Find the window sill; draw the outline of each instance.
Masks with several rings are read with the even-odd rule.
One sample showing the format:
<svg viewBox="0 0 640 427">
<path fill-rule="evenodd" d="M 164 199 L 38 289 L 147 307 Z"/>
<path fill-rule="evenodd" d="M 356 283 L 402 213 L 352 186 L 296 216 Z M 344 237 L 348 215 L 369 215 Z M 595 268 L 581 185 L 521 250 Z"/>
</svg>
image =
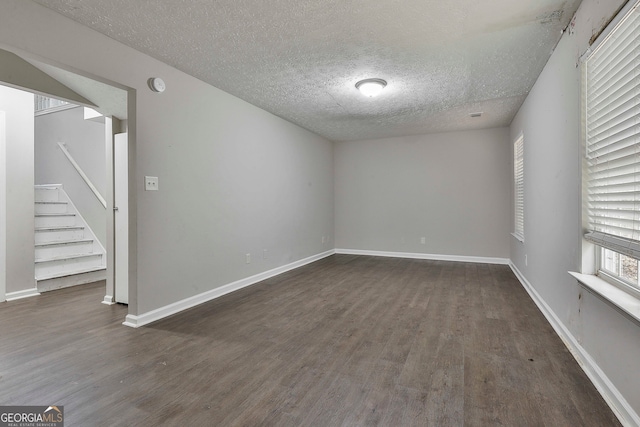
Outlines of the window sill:
<svg viewBox="0 0 640 427">
<path fill-rule="evenodd" d="M 598 277 L 594 275 L 583 274 L 569 271 L 569 274 L 575 278 L 583 287 L 600 297 L 640 324 L 640 300 L 634 296 Z"/>
<path fill-rule="evenodd" d="M 512 236 L 522 243 L 524 243 L 524 237 L 519 235 L 515 233 L 511 233 Z"/>
</svg>

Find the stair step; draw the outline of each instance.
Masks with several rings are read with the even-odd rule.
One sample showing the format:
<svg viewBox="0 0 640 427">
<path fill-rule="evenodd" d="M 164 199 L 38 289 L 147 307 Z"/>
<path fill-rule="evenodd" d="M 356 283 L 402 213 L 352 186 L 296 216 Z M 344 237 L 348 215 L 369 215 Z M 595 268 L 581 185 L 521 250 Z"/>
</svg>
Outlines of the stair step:
<svg viewBox="0 0 640 427">
<path fill-rule="evenodd" d="M 73 254 L 55 256 L 44 258 L 39 258 L 35 259 L 35 264 L 41 264 L 49 262 L 64 261 L 78 259 L 97 258 L 101 258 L 103 254 L 97 253 L 77 253 Z"/>
<path fill-rule="evenodd" d="M 35 246 L 36 248 L 52 246 L 59 246 L 72 245 L 86 243 L 93 243 L 93 239 L 79 239 L 77 240 L 58 241 L 52 242 L 44 242 L 36 243 Z"/>
<path fill-rule="evenodd" d="M 64 201 L 35 201 L 35 214 L 56 213 L 67 213 L 68 202 Z"/>
<path fill-rule="evenodd" d="M 39 228 L 43 228 L 57 226 L 71 226 L 76 224 L 76 213 L 42 213 L 35 215 L 35 226 Z"/>
<path fill-rule="evenodd" d="M 46 201 L 59 201 L 59 194 L 58 187 L 54 186 L 35 186 L 35 202 Z"/>
<path fill-rule="evenodd" d="M 73 204 L 61 184 L 47 184 L 35 186 L 35 276 L 37 287 L 41 292 L 98 281 L 106 279 L 106 255 L 102 247 Z"/>
<path fill-rule="evenodd" d="M 79 229 L 83 229 L 86 227 L 82 226 L 78 226 L 74 225 L 72 226 L 55 226 L 37 227 L 35 228 L 35 232 L 45 232 L 49 231 L 68 230 Z"/>
<path fill-rule="evenodd" d="M 106 266 L 97 266 L 95 267 L 80 268 L 76 269 L 67 271 L 63 273 L 54 273 L 37 275 L 36 278 L 37 281 L 41 281 L 62 278 L 78 275 L 95 272 L 99 272 L 106 271 Z"/>
<path fill-rule="evenodd" d="M 55 276 L 66 275 L 79 270 L 92 269 L 100 268 L 104 266 L 103 259 L 103 254 L 99 253 L 92 254 L 77 254 L 65 256 L 56 256 L 45 259 L 35 259 L 35 274 L 36 278 Z"/>
<path fill-rule="evenodd" d="M 41 227 L 35 228 L 35 243 L 66 241 L 84 239 L 84 226 L 61 226 L 59 227 Z"/>
<path fill-rule="evenodd" d="M 79 253 L 94 253 L 94 239 L 80 239 L 76 240 L 37 243 L 35 243 L 35 254 L 36 258 L 41 259 L 59 255 L 71 255 Z"/>
<path fill-rule="evenodd" d="M 36 278 L 38 292 L 43 292 L 74 286 L 90 283 L 92 283 L 106 279 L 106 267 L 95 269 L 88 269 L 73 271 L 63 275 L 55 275 L 51 277 L 43 276 Z"/>
</svg>

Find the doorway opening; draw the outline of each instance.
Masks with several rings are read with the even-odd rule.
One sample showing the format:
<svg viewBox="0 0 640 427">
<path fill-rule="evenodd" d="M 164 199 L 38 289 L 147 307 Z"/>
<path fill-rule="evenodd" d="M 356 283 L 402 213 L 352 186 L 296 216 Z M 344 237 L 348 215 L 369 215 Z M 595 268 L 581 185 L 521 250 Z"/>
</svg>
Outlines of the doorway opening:
<svg viewBox="0 0 640 427">
<path fill-rule="evenodd" d="M 17 248 L 26 261 L 16 276 L 5 268 L 0 278 L 0 301 L 16 299 L 36 295 L 40 292 L 102 280 L 106 280 L 104 304 L 128 303 L 129 299 L 129 233 L 128 229 L 129 211 L 129 143 L 127 105 L 132 91 L 83 76 L 30 59 L 30 64 L 79 97 L 72 99 L 59 95 L 69 93 L 59 90 L 45 91 L 40 87 L 0 82 L 4 90 L 23 94 L 30 99 L 31 109 L 27 124 L 14 122 L 18 116 L 13 107 L 0 103 L 0 222 L 0 268 L 12 264 L 11 255 Z M 17 173 L 12 165 L 17 155 L 12 150 L 21 145 L 20 161 L 30 161 L 31 168 Z M 20 127 L 29 131 L 17 138 L 12 132 Z M 15 193 L 23 197 L 16 205 L 11 199 Z M 18 235 L 11 230 L 22 230 L 22 236 Z M 77 98 L 88 102 L 76 103 Z M 25 200 L 31 197 L 29 207 Z M 115 168 L 120 172 L 116 179 Z M 29 114 L 21 111 L 21 117 Z"/>
</svg>

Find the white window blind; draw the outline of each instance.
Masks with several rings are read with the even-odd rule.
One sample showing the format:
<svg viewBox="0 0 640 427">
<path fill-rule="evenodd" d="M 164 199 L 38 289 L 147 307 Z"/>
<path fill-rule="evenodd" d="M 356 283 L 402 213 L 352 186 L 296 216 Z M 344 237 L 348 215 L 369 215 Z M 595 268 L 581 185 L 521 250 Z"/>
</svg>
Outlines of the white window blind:
<svg viewBox="0 0 640 427">
<path fill-rule="evenodd" d="M 590 231 L 585 237 L 596 244 L 639 259 L 640 255 L 640 19 L 638 8 L 634 6 L 585 61 L 586 152 L 588 167 L 587 185 L 588 201 L 587 205 Z"/>
<path fill-rule="evenodd" d="M 515 237 L 522 241 L 524 238 L 524 161 L 524 138 L 522 134 L 514 143 L 514 203 L 514 233 Z"/>
</svg>

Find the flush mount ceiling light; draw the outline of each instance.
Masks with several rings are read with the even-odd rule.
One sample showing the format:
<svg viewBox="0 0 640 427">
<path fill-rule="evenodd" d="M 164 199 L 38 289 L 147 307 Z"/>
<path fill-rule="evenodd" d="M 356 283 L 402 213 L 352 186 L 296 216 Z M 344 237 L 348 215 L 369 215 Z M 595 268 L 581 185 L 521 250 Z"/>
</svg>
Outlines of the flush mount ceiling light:
<svg viewBox="0 0 640 427">
<path fill-rule="evenodd" d="M 385 80 L 374 78 L 368 79 L 362 80 L 356 83 L 356 88 L 359 89 L 362 94 L 368 97 L 374 97 L 380 94 L 387 84 Z"/>
</svg>

